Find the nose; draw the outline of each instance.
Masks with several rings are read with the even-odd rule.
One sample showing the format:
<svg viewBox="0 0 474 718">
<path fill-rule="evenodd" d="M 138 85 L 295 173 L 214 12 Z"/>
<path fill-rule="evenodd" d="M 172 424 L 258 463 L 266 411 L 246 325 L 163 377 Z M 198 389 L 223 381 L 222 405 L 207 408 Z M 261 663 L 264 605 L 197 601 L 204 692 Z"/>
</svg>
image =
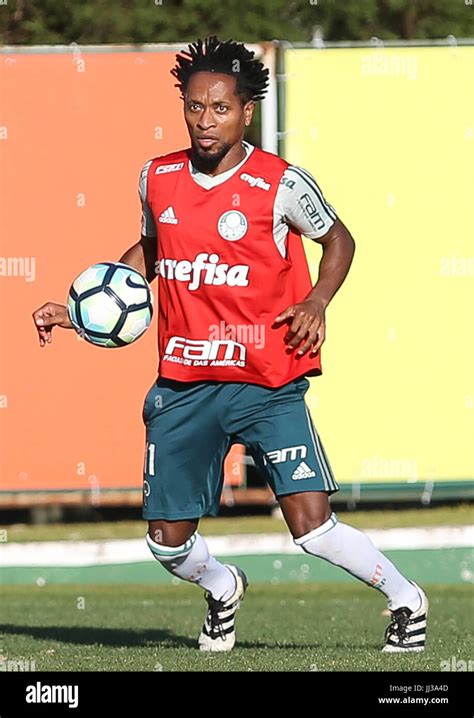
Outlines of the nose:
<svg viewBox="0 0 474 718">
<path fill-rule="evenodd" d="M 205 107 L 202 112 L 199 118 L 197 125 L 200 129 L 205 130 L 216 125 L 213 121 L 212 113 L 210 107 Z"/>
</svg>

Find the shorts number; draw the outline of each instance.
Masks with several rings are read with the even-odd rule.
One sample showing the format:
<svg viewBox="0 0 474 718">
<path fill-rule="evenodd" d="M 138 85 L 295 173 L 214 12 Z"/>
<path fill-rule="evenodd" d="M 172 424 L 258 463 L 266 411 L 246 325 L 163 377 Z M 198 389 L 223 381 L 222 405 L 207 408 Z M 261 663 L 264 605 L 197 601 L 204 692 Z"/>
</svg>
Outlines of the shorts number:
<svg viewBox="0 0 474 718">
<path fill-rule="evenodd" d="M 153 443 L 147 443 L 145 453 L 145 461 L 144 472 L 151 476 L 155 476 L 155 449 L 156 445 Z"/>
</svg>

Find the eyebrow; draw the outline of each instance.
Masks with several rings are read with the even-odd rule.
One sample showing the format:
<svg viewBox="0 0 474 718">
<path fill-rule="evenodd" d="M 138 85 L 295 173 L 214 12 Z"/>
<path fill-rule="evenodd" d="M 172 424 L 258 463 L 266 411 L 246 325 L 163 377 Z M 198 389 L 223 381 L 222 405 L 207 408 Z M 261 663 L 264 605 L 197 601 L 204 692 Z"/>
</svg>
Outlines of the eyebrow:
<svg viewBox="0 0 474 718">
<path fill-rule="evenodd" d="M 228 100 L 216 100 L 212 102 L 213 105 L 218 104 L 225 104 L 229 105 L 232 103 Z M 199 100 L 190 98 L 187 102 L 189 104 L 193 103 L 196 104 L 204 104 Z"/>
</svg>

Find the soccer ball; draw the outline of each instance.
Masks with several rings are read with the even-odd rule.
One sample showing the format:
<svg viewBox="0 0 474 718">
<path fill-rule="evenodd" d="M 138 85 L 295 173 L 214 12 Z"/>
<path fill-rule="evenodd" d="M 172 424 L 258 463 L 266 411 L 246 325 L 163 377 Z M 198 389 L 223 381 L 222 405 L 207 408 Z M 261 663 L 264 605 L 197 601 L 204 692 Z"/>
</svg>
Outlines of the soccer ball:
<svg viewBox="0 0 474 718">
<path fill-rule="evenodd" d="M 142 274 L 129 265 L 119 262 L 100 262 L 86 269 L 75 279 L 70 288 L 67 303 L 68 314 L 71 322 L 78 333 L 89 342 L 98 346 L 114 348 L 128 345 L 137 340 L 146 330 L 150 324 L 153 314 L 153 294 L 147 281 Z"/>
</svg>

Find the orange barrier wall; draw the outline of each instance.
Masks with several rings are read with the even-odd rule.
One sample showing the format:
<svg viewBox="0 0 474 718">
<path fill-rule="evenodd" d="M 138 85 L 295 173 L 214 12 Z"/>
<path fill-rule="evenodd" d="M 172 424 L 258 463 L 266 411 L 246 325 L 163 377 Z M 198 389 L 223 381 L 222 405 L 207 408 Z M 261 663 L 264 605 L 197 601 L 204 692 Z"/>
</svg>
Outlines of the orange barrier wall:
<svg viewBox="0 0 474 718">
<path fill-rule="evenodd" d="M 140 205 L 137 192 L 139 172 L 146 160 L 188 144 L 179 94 L 169 70 L 174 63 L 174 52 L 129 52 L 81 54 L 0 54 L 0 228 L 0 396 L 1 490 L 141 488 L 144 436 L 141 412 L 144 396 L 154 380 L 157 366 L 156 317 L 146 335 L 133 346 L 112 350 L 94 347 L 79 339 L 73 331 L 54 329 L 52 345 L 40 349 L 31 315 L 32 311 L 48 300 L 64 303 L 71 280 L 89 265 L 101 260 L 117 260 L 140 236 Z M 236 447 L 227 472 L 229 481 L 237 482 L 235 457 L 242 451 Z"/>
</svg>

